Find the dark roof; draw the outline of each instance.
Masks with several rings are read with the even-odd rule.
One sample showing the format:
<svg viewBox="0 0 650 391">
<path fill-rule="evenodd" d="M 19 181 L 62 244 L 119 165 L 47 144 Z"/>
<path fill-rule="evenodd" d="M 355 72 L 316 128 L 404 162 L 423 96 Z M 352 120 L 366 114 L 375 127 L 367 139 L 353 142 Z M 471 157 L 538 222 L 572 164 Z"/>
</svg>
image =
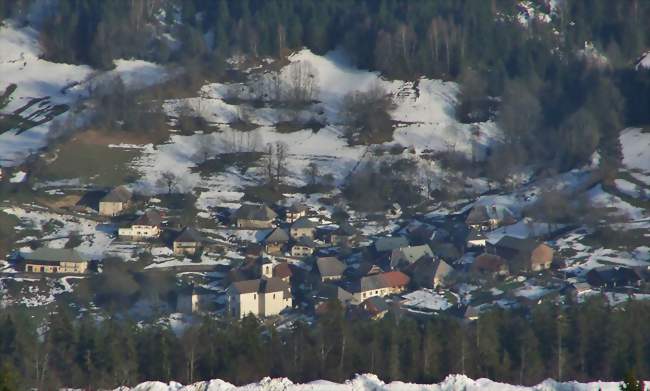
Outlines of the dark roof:
<svg viewBox="0 0 650 391">
<path fill-rule="evenodd" d="M 352 300 L 353 297 L 351 293 L 337 285 L 331 284 L 321 284 L 317 293 L 316 296 L 320 298 L 331 299 L 337 299 L 344 303 L 348 301 Z"/>
<path fill-rule="evenodd" d="M 316 266 L 319 274 L 323 277 L 334 277 L 341 276 L 347 267 L 343 262 L 334 257 L 319 257 L 316 261 Z"/>
<path fill-rule="evenodd" d="M 345 222 L 340 224 L 338 228 L 331 232 L 331 235 L 344 236 L 352 236 L 356 234 L 356 232 L 355 228 L 350 225 L 349 223 Z"/>
<path fill-rule="evenodd" d="M 375 250 L 379 252 L 383 252 L 390 251 L 403 247 L 409 246 L 408 240 L 404 237 L 399 236 L 397 237 L 383 237 L 376 240 L 374 244 Z"/>
<path fill-rule="evenodd" d="M 301 236 L 301 237 L 297 239 L 295 245 L 306 246 L 306 247 L 315 248 L 317 247 L 317 244 L 311 239 L 307 237 L 303 236 Z"/>
<path fill-rule="evenodd" d="M 513 213 L 506 207 L 502 205 L 475 205 L 471 210 L 466 219 L 466 224 L 474 224 L 485 223 L 492 219 L 494 219 L 505 224 L 514 224 L 516 220 Z"/>
<path fill-rule="evenodd" d="M 300 218 L 293 222 L 291 226 L 292 229 L 299 228 L 316 228 L 317 224 L 306 217 L 300 217 Z"/>
<path fill-rule="evenodd" d="M 263 279 L 261 285 L 261 292 L 267 293 L 285 291 L 289 290 L 289 285 L 284 281 L 280 278 L 272 277 L 274 278 Z"/>
<path fill-rule="evenodd" d="M 235 212 L 234 216 L 238 219 L 268 221 L 275 219 L 277 217 L 277 213 L 265 205 L 244 204 Z"/>
<path fill-rule="evenodd" d="M 454 307 L 449 310 L 451 314 L 458 317 L 462 319 L 469 320 L 472 318 L 478 318 L 480 314 L 479 308 L 469 305 L 460 305 Z"/>
<path fill-rule="evenodd" d="M 284 262 L 280 263 L 273 268 L 273 277 L 280 278 L 284 278 L 291 277 L 293 274 L 291 267 L 288 263 Z"/>
<path fill-rule="evenodd" d="M 263 293 L 282 292 L 280 291 L 288 292 L 289 288 L 289 285 L 281 279 L 273 277 L 275 278 L 261 279 L 249 280 L 234 282 L 233 281 L 232 286 L 237 292 L 241 294 L 257 292 L 258 293 Z"/>
<path fill-rule="evenodd" d="M 352 268 L 347 269 L 346 274 L 349 274 L 349 278 L 359 278 L 363 276 L 371 275 L 381 273 L 385 271 L 379 266 L 370 262 L 366 261 L 361 261 L 357 268 L 350 267 Z"/>
<path fill-rule="evenodd" d="M 294 213 L 298 213 L 309 210 L 308 209 L 308 207 L 306 205 L 298 203 L 296 203 L 287 208 L 287 211 Z"/>
<path fill-rule="evenodd" d="M 162 223 L 162 218 L 159 212 L 152 210 L 147 210 L 144 214 L 138 217 L 131 225 L 154 226 L 160 227 Z"/>
<path fill-rule="evenodd" d="M 105 196 L 99 202 L 128 202 L 132 198 L 132 194 L 126 187 L 122 185 L 117 187 L 113 189 Z"/>
<path fill-rule="evenodd" d="M 483 253 L 475 258 L 474 262 L 472 264 L 471 268 L 473 271 L 482 272 L 487 271 L 496 273 L 507 267 L 507 263 L 505 259 L 495 254 Z"/>
<path fill-rule="evenodd" d="M 185 227 L 181 232 L 174 240 L 174 242 L 186 242 L 184 243 L 193 242 L 200 243 L 204 241 L 204 239 L 198 231 L 191 227 Z"/>
<path fill-rule="evenodd" d="M 237 290 L 238 293 L 243 294 L 247 293 L 260 292 L 260 284 L 262 280 L 258 279 L 250 280 L 237 281 L 232 283 L 232 287 Z"/>
<path fill-rule="evenodd" d="M 406 269 L 405 270 L 412 278 L 417 285 L 427 287 L 432 287 L 433 285 L 434 279 L 443 279 L 454 270 L 448 263 L 441 259 L 433 259 L 430 257 L 422 257 Z"/>
<path fill-rule="evenodd" d="M 275 228 L 268 234 L 264 240 L 264 242 L 269 243 L 276 243 L 280 242 L 284 243 L 289 241 L 289 236 L 287 232 L 283 229 L 281 228 Z"/>
<path fill-rule="evenodd" d="M 401 272 L 397 271 L 390 271 L 392 272 L 381 273 L 362 277 L 353 287 L 354 291 L 366 291 L 398 286 L 404 286 L 408 284 L 410 280 L 408 276 Z"/>
<path fill-rule="evenodd" d="M 642 278 L 637 270 L 628 267 L 612 266 L 604 266 L 595 268 L 589 271 L 586 276 L 587 280 L 590 284 L 595 286 L 608 285 L 612 284 L 618 286 L 626 285 L 640 281 Z"/>
<path fill-rule="evenodd" d="M 486 237 L 484 233 L 480 231 L 472 230 L 471 230 L 468 235 L 466 240 L 468 241 L 475 240 L 482 240 L 486 239 Z"/>
<path fill-rule="evenodd" d="M 80 254 L 73 249 L 60 249 L 41 247 L 30 253 L 23 254 L 22 258 L 29 261 L 54 262 L 59 262 L 63 261 L 72 262 L 87 262 L 87 260 L 82 258 Z"/>
<path fill-rule="evenodd" d="M 535 240 L 530 238 L 518 238 L 511 236 L 506 235 L 501 238 L 495 245 L 497 247 L 515 250 L 519 252 L 530 253 L 541 244 Z"/>
<path fill-rule="evenodd" d="M 363 303 L 366 309 L 374 313 L 382 313 L 388 311 L 390 307 L 386 300 L 381 297 L 377 296 L 373 296 L 365 300 Z"/>
<path fill-rule="evenodd" d="M 394 249 L 391 254 L 391 267 L 395 267 L 401 262 L 405 262 L 409 264 L 413 263 L 419 259 L 425 256 L 433 257 L 433 253 L 430 247 L 426 245 L 400 247 L 399 249 Z"/>
</svg>

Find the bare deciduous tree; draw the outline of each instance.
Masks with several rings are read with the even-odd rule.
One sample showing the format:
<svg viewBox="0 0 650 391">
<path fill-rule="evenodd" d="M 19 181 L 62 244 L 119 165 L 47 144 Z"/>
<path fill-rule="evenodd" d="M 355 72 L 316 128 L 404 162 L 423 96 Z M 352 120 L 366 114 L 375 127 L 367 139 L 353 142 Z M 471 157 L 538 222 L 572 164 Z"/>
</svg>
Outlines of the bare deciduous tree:
<svg viewBox="0 0 650 391">
<path fill-rule="evenodd" d="M 304 175 L 309 178 L 309 183 L 310 185 L 314 185 L 317 183 L 320 173 L 318 166 L 315 162 L 310 162 L 304 170 Z"/>
<path fill-rule="evenodd" d="M 169 171 L 165 171 L 167 172 L 162 172 L 160 177 L 155 184 L 159 187 L 166 187 L 168 191 L 168 194 L 172 194 L 173 190 L 176 188 L 178 180 L 177 176 L 173 173 Z"/>
<path fill-rule="evenodd" d="M 192 160 L 197 163 L 203 163 L 207 161 L 211 155 L 215 152 L 216 148 L 216 142 L 214 138 L 210 136 L 205 136 L 207 137 L 203 137 L 197 147 L 197 151 L 195 153 Z"/>
<path fill-rule="evenodd" d="M 394 108 L 394 104 L 390 95 L 380 84 L 375 84 L 367 90 L 351 92 L 344 97 L 341 109 L 341 115 L 346 127 L 348 138 L 356 137 L 361 142 L 377 142 L 386 141 L 392 137 L 392 121 L 388 112 Z"/>
<path fill-rule="evenodd" d="M 276 142 L 275 147 L 275 177 L 276 183 L 281 183 L 283 178 L 287 171 L 287 166 L 286 168 L 287 160 L 287 153 L 288 147 L 286 143 L 280 142 Z"/>
<path fill-rule="evenodd" d="M 288 66 L 288 70 L 286 74 L 286 101 L 292 105 L 298 106 L 310 103 L 316 98 L 319 90 L 318 74 L 317 70 L 310 62 L 304 61 L 297 61 Z"/>
</svg>

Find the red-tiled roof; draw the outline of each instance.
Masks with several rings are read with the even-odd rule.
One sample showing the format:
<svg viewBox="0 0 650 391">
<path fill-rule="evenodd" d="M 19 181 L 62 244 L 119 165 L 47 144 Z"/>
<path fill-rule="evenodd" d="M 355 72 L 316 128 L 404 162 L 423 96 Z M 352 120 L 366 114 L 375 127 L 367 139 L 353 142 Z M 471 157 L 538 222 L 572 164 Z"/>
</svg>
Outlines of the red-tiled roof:
<svg viewBox="0 0 650 391">
<path fill-rule="evenodd" d="M 273 270 L 273 275 L 274 277 L 283 279 L 289 277 L 293 275 L 291 268 L 288 263 L 281 263 L 277 265 L 276 265 Z"/>
<path fill-rule="evenodd" d="M 399 271 L 391 271 L 384 273 L 380 274 L 385 283 L 385 286 L 390 287 L 401 286 L 405 286 L 410 282 L 410 278 L 405 274 Z"/>
</svg>

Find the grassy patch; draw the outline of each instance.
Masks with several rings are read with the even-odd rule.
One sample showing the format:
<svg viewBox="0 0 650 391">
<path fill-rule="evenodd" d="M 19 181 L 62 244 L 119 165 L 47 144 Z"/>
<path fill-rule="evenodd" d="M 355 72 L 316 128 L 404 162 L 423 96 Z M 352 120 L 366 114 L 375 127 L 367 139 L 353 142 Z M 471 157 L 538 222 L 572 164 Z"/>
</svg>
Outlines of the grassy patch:
<svg viewBox="0 0 650 391">
<path fill-rule="evenodd" d="M 313 119 L 305 123 L 297 121 L 286 121 L 278 122 L 275 126 L 277 133 L 291 133 L 299 131 L 306 129 L 311 129 L 315 133 L 324 127 L 323 124 Z"/>
<path fill-rule="evenodd" d="M 644 235 L 648 234 L 646 229 L 619 230 L 615 230 L 608 227 L 603 227 L 586 236 L 582 242 L 591 247 L 603 247 L 611 249 L 615 249 L 625 251 L 629 251 L 648 244 L 648 238 Z"/>
<path fill-rule="evenodd" d="M 4 259 L 11 249 L 11 247 L 14 242 L 16 234 L 15 228 L 19 223 L 18 217 L 0 211 L 0 259 Z"/>
<path fill-rule="evenodd" d="M 102 145 L 86 144 L 72 141 L 62 145 L 56 153 L 56 159 L 50 163 L 43 163 L 36 171 L 35 176 L 40 180 L 57 180 L 79 178 L 82 183 L 91 183 L 103 186 L 113 186 L 130 182 L 137 178 L 137 172 L 131 168 L 129 163 L 137 156 L 137 151 L 112 148 Z"/>
<path fill-rule="evenodd" d="M 209 159 L 197 166 L 194 170 L 205 176 L 212 174 L 223 172 L 229 167 L 233 166 L 237 168 L 242 175 L 250 168 L 256 165 L 262 154 L 261 152 L 240 152 L 236 153 L 227 153 L 221 154 L 212 159 Z"/>
<path fill-rule="evenodd" d="M 300 189 L 292 186 L 284 185 L 271 186 L 264 184 L 266 185 L 253 186 L 246 188 L 244 197 L 241 199 L 244 201 L 272 204 L 284 199 L 284 194 L 289 193 L 296 193 Z"/>
<path fill-rule="evenodd" d="M 186 194 L 175 193 L 171 194 L 162 194 L 157 196 L 161 201 L 160 206 L 167 208 L 169 211 L 166 217 L 170 220 L 174 220 L 183 225 L 192 225 L 195 220 L 195 218 L 197 211 L 195 207 L 196 198 L 191 194 Z"/>
<path fill-rule="evenodd" d="M 259 128 L 259 125 L 249 122 L 238 120 L 231 123 L 230 122 L 230 127 L 235 130 L 242 132 L 248 132 L 256 129 Z"/>
</svg>

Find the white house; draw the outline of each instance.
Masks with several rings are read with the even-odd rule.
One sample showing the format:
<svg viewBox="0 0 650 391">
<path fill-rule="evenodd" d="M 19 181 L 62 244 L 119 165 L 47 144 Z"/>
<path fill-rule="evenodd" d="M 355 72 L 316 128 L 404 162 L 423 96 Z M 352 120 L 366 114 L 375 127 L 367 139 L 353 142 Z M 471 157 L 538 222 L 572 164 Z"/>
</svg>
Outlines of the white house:
<svg viewBox="0 0 650 391">
<path fill-rule="evenodd" d="M 265 278 L 260 279 L 240 281 L 232 283 L 227 290 L 228 304 L 228 308 L 229 312 L 232 316 L 240 319 L 250 314 L 259 317 L 265 317 L 277 315 L 283 310 L 292 306 L 292 302 L 291 289 L 288 283 L 279 278 Z"/>
<path fill-rule="evenodd" d="M 162 217 L 156 210 L 148 210 L 131 224 L 130 228 L 120 228 L 117 234 L 121 237 L 127 237 L 135 239 L 150 239 L 159 237 L 162 225 Z"/>
<path fill-rule="evenodd" d="M 118 186 L 110 192 L 99 201 L 99 214 L 105 216 L 116 216 L 123 212 L 130 204 L 132 197 L 132 193 L 124 186 Z"/>
</svg>

